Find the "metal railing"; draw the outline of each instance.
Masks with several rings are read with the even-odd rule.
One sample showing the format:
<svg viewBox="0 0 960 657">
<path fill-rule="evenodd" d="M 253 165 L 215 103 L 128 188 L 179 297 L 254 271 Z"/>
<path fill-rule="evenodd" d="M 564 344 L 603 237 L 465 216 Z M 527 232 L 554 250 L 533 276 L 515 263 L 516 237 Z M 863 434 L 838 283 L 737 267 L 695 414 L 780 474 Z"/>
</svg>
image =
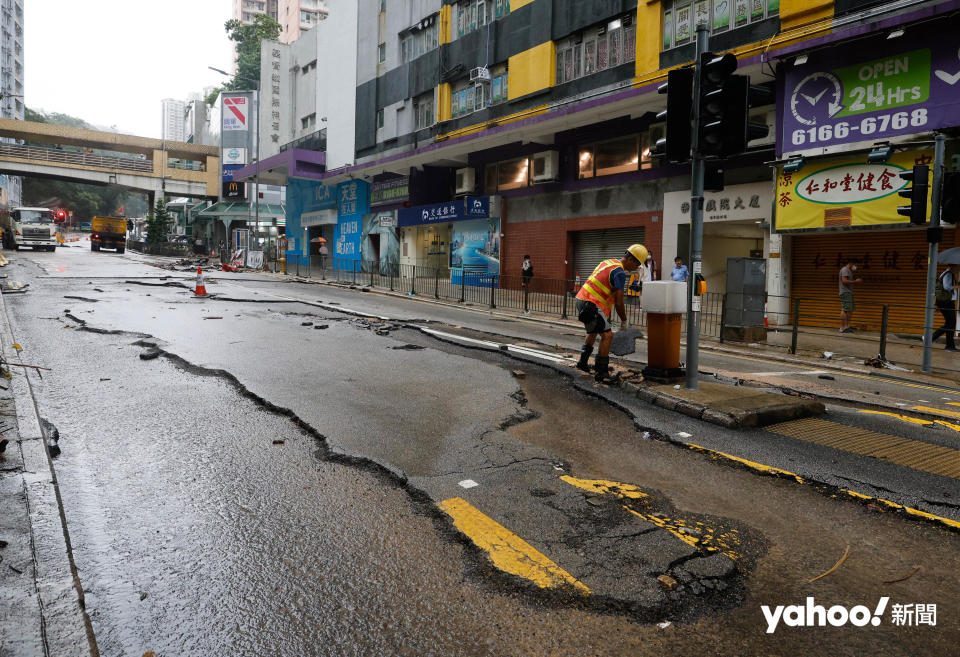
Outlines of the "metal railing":
<svg viewBox="0 0 960 657">
<path fill-rule="evenodd" d="M 141 160 L 137 158 L 101 155 L 51 148 L 5 144 L 0 144 L 0 157 L 5 157 L 45 161 L 58 163 L 110 169 L 123 169 L 132 171 L 153 172 L 153 165 L 150 160 Z"/>
</svg>

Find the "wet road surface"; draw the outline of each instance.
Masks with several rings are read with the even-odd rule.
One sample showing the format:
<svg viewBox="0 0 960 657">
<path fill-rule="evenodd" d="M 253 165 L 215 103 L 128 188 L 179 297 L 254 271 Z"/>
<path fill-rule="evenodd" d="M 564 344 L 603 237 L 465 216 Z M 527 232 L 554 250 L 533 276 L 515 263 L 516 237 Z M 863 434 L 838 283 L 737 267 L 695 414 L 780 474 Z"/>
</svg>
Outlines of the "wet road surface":
<svg viewBox="0 0 960 657">
<path fill-rule="evenodd" d="M 51 254 L 20 254 L 8 272 L 32 283 L 29 294 L 5 298 L 16 336 L 35 360 L 56 370 L 33 382 L 41 412 L 64 436 L 57 468 L 76 559 L 101 654 L 166 654 L 627 655 L 696 650 L 714 654 L 821 653 L 827 643 L 831 654 L 950 654 L 957 627 L 781 629 L 767 636 L 759 605 L 800 604 L 808 594 L 828 604 L 875 606 L 879 597 L 939 604 L 944 621 L 957 609 L 956 534 L 836 498 L 789 480 L 760 476 L 666 442 L 643 438 L 643 431 L 725 440 L 722 429 L 649 407 L 642 409 L 642 426 L 550 369 L 441 342 L 397 323 L 362 320 L 329 307 L 272 303 L 265 290 L 284 295 L 289 286 L 242 282 L 235 285 L 261 292 L 264 303 L 192 300 L 183 288 L 125 283 L 158 273 L 123 257 L 124 279 L 88 279 L 89 274 L 111 275 L 113 264 L 70 250 Z M 458 498 L 537 547 L 577 581 L 605 595 L 583 596 L 574 585 L 548 591 L 500 571 L 456 529 L 442 503 Z M 705 528 L 737 567 L 730 576 L 699 576 L 697 563 L 713 553 L 691 548 Z M 942 498 L 956 490 L 955 481 L 904 471 Z M 835 574 L 811 584 L 807 580 L 831 567 L 849 544 L 853 554 Z M 665 571 L 678 576 L 683 589 L 670 596 L 654 579 Z M 600 489 L 598 480 L 636 485 L 633 498 Z M 156 344 L 165 354 L 156 360 L 140 360 L 146 344 Z M 783 458 L 804 458 L 805 445 L 790 445 Z M 905 582 L 886 585 L 916 565 L 923 569 Z M 777 440 L 767 432 L 750 432 L 749 440 Z M 416 303 L 407 318 L 423 319 L 423 307 Z"/>
</svg>

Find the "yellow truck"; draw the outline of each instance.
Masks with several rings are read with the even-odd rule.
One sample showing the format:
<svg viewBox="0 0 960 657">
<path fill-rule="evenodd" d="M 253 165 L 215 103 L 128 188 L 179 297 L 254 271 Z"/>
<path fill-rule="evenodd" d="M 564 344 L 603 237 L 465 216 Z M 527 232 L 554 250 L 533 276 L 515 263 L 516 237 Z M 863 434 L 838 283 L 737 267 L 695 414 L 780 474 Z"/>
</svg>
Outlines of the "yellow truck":
<svg viewBox="0 0 960 657">
<path fill-rule="evenodd" d="M 94 216 L 91 223 L 91 251 L 98 251 L 103 247 L 116 249 L 117 254 L 122 254 L 125 250 L 127 227 L 127 220 L 123 218 Z"/>
</svg>

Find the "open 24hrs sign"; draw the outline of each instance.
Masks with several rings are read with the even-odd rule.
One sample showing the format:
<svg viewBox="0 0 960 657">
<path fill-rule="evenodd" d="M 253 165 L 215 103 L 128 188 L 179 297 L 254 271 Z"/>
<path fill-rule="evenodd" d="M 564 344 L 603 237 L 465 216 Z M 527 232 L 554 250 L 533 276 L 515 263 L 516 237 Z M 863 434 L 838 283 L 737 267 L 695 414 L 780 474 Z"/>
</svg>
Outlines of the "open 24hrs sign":
<svg viewBox="0 0 960 657">
<path fill-rule="evenodd" d="M 793 67 L 785 76 L 784 93 L 780 95 L 782 124 L 778 142 L 778 154 L 790 153 L 854 142 L 883 140 L 960 124 L 960 116 L 955 109 L 960 103 L 960 43 L 953 37 L 960 28 L 960 21 L 946 20 L 942 36 L 928 27 L 923 34 L 912 34 L 913 43 L 905 36 L 892 42 L 884 38 L 811 54 L 808 64 Z M 835 68 L 829 67 L 832 62 L 856 62 Z"/>
</svg>

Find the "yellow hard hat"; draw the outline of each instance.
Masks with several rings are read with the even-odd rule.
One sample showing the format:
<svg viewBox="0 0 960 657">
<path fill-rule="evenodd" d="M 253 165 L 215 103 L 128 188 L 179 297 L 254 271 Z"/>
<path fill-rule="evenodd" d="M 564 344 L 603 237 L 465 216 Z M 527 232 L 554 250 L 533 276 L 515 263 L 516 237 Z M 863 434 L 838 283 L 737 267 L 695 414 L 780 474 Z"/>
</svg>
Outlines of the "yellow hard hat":
<svg viewBox="0 0 960 657">
<path fill-rule="evenodd" d="M 641 264 L 645 263 L 648 256 L 648 250 L 643 244 L 634 244 L 627 248 L 627 253 L 636 259 Z"/>
</svg>

